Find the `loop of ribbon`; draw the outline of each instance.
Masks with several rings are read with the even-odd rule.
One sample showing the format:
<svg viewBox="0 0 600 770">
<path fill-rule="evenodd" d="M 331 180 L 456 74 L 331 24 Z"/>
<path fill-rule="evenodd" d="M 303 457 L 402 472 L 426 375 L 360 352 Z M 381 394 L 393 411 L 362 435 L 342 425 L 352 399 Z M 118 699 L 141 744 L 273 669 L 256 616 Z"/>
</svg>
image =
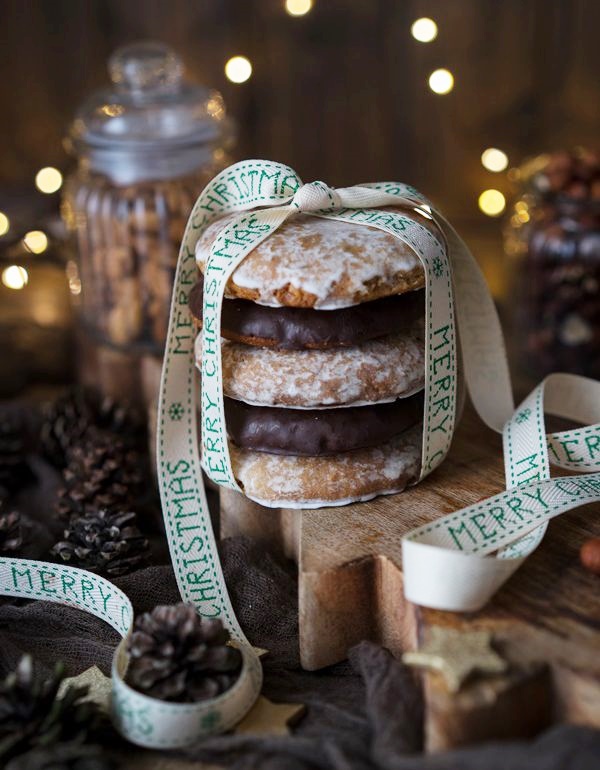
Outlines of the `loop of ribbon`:
<svg viewBox="0 0 600 770">
<path fill-rule="evenodd" d="M 188 220 L 177 264 L 161 383 L 157 432 L 157 471 L 170 556 L 182 599 L 193 604 L 202 617 L 220 617 L 243 654 L 243 667 L 236 685 L 216 699 L 194 704 L 165 703 L 132 690 L 126 683 L 126 642 L 134 616 L 129 598 L 106 579 L 80 569 L 45 562 L 0 558 L 0 593 L 54 601 L 84 609 L 110 623 L 123 638 L 114 655 L 112 711 L 114 723 L 128 740 L 151 749 L 186 746 L 204 735 L 228 730 L 249 711 L 261 690 L 261 663 L 235 618 L 222 572 L 202 478 L 197 428 L 199 407 L 202 430 L 202 465 L 213 482 L 239 490 L 229 456 L 224 412 L 220 343 L 220 313 L 228 279 L 251 250 L 297 212 L 381 229 L 408 245 L 422 262 L 426 281 L 424 414 L 420 481 L 440 464 L 448 452 L 456 423 L 458 371 L 457 323 L 460 339 L 462 373 L 477 413 L 488 426 L 503 435 L 506 490 L 487 500 L 442 517 L 407 534 L 402 542 L 406 598 L 420 605 L 459 611 L 480 609 L 539 543 L 551 518 L 575 507 L 600 500 L 600 382 L 572 375 L 552 374 L 515 409 L 502 332 L 496 310 L 478 265 L 453 228 L 414 187 L 389 181 L 333 190 L 321 181 L 304 185 L 291 167 L 261 160 L 237 163 L 216 176 L 199 196 Z M 197 388 L 194 357 L 195 327 L 188 308 L 188 296 L 198 277 L 194 250 L 199 237 L 208 224 L 227 214 L 236 215 L 219 231 L 205 265 L 202 339 L 201 388 Z M 544 412 L 567 418 L 587 426 L 546 435 Z M 552 479 L 550 464 L 585 474 Z M 442 237 L 423 224 L 424 219 L 434 220 Z"/>
</svg>

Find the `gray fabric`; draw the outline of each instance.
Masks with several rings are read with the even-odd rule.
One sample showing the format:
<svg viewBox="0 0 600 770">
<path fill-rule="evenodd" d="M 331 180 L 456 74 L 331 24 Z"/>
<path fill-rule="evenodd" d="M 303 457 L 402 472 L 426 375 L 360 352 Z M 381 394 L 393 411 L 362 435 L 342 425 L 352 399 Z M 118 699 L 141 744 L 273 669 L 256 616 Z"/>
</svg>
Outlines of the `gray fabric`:
<svg viewBox="0 0 600 770">
<path fill-rule="evenodd" d="M 412 673 L 376 644 L 364 642 L 351 651 L 350 661 L 316 673 L 303 672 L 298 659 L 297 590 L 293 565 L 277 561 L 256 543 L 244 538 L 234 538 L 221 543 L 222 560 L 232 600 L 241 623 L 253 643 L 271 651 L 264 661 L 266 695 L 274 700 L 306 703 L 309 712 L 290 737 L 219 736 L 205 741 L 185 752 L 187 757 L 226 765 L 237 770 L 472 770 L 596 770 L 600 765 L 600 731 L 566 726 L 554 728 L 530 743 L 503 743 L 427 757 L 419 753 L 421 748 L 422 703 Z M 45 602 L 19 602 L 0 605 L 0 669 L 2 673 L 13 667 L 23 651 L 32 652 L 48 670 L 59 657 L 65 661 L 72 675 L 96 663 L 107 674 L 118 636 L 101 621 L 83 612 Z M 175 602 L 179 597 L 170 567 L 151 567 L 115 581 L 130 596 L 138 613 L 158 604 Z"/>
</svg>

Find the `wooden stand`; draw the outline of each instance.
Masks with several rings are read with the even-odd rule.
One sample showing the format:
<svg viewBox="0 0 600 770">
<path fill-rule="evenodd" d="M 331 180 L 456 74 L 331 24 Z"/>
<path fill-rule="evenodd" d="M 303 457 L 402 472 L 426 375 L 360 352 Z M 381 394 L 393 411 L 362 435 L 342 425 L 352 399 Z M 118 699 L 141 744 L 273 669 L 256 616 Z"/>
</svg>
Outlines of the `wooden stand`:
<svg viewBox="0 0 600 770">
<path fill-rule="evenodd" d="M 447 613 L 417 607 L 404 600 L 401 552 L 401 536 L 416 526 L 503 490 L 501 438 L 487 429 L 468 411 L 457 433 L 449 456 L 438 470 L 420 484 L 400 494 L 342 507 L 303 511 L 266 509 L 229 490 L 221 489 L 221 536 L 248 534 L 297 561 L 299 578 L 300 653 L 303 666 L 312 671 L 344 659 L 349 648 L 363 639 L 378 641 L 396 655 L 413 648 L 431 625 L 492 629 L 495 646 L 510 663 L 509 673 L 473 680 L 457 695 L 450 694 L 438 674 L 428 673 L 423 676 L 426 707 L 426 741 L 428 750 L 437 750 L 485 739 L 527 737 L 554 721 L 569 721 L 600 726 L 600 580 L 580 565 L 577 551 L 586 538 L 600 535 L 600 519 L 591 505 L 554 519 L 542 544 L 482 612 L 466 614 Z"/>
</svg>

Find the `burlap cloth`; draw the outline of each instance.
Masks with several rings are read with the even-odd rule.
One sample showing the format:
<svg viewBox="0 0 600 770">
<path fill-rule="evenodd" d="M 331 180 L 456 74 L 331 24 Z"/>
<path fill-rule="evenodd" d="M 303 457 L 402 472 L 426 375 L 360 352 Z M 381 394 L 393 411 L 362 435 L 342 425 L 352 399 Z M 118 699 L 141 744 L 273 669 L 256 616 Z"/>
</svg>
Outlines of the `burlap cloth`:
<svg viewBox="0 0 600 770">
<path fill-rule="evenodd" d="M 563 770 L 597 770 L 600 766 L 600 731 L 574 726 L 557 726 L 529 743 L 502 743 L 430 756 L 422 755 L 422 699 L 411 674 L 385 650 L 371 643 L 361 643 L 350 652 L 350 661 L 313 674 L 301 670 L 298 656 L 297 589 L 293 565 L 278 561 L 257 544 L 245 538 L 232 538 L 221 543 L 223 563 L 235 610 L 251 642 L 271 652 L 264 660 L 265 695 L 273 700 L 306 703 L 309 712 L 290 736 L 269 736 L 227 735 L 208 739 L 187 751 L 185 756 L 202 761 L 223 764 L 236 770 L 310 770 L 324 768 L 335 770 Z M 30 652 L 49 670 L 57 659 L 65 660 L 71 674 L 76 674 L 95 664 L 109 674 L 112 652 L 119 638 L 104 622 L 80 611 L 45 602 L 4 603 L 0 608 L 0 668 L 3 673 L 14 666 L 24 651 Z M 171 568 L 155 566 L 115 581 L 131 598 L 137 612 L 148 610 L 158 603 L 171 603 L 179 599 Z"/>
</svg>

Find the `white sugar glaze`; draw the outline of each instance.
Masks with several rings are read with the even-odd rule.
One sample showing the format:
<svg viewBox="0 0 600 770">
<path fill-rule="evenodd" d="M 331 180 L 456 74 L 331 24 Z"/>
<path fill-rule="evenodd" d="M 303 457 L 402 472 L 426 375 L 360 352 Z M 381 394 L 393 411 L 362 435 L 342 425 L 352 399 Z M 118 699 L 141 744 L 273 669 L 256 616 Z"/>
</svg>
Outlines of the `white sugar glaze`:
<svg viewBox="0 0 600 770">
<path fill-rule="evenodd" d="M 236 286 L 258 293 L 254 301 L 267 306 L 282 306 L 275 294 L 288 286 L 315 297 L 314 307 L 323 310 L 349 306 L 357 303 L 356 296 L 368 296 L 371 282 L 393 284 L 398 275 L 422 270 L 420 260 L 411 248 L 393 236 L 375 228 L 303 215 L 298 215 L 288 220 L 272 235 L 255 248 L 235 270 L 232 279 Z M 204 232 L 197 243 L 196 257 L 199 267 L 203 270 L 213 241 L 225 223 L 233 219 L 232 214 L 211 224 Z"/>
<path fill-rule="evenodd" d="M 355 347 L 323 350 L 285 351 L 250 346 L 221 339 L 224 395 L 252 404 L 299 408 L 313 408 L 357 405 L 390 401 L 407 396 L 424 387 L 425 364 L 423 324 L 416 324 L 412 329 L 380 339 L 369 341 Z M 200 369 L 202 338 L 199 334 L 196 341 L 196 361 Z"/>
</svg>

